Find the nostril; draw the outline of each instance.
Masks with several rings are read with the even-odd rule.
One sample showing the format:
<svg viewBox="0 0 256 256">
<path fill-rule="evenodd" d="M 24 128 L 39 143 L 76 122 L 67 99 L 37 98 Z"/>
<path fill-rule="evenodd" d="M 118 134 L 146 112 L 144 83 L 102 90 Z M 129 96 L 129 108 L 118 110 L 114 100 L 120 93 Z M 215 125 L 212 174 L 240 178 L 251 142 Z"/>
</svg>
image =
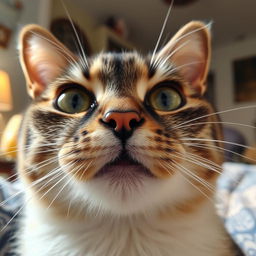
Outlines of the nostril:
<svg viewBox="0 0 256 256">
<path fill-rule="evenodd" d="M 100 119 L 100 122 L 109 127 L 110 128 L 115 129 L 117 126 L 117 124 L 115 120 L 113 119 L 107 119 L 109 120 L 104 119 Z"/>
<path fill-rule="evenodd" d="M 117 127 L 117 124 L 115 120 L 114 119 L 110 119 L 108 123 L 108 126 L 114 129 Z"/>
<path fill-rule="evenodd" d="M 131 129 L 133 129 L 137 127 L 138 121 L 136 119 L 132 119 L 131 121 L 130 119 L 129 125 Z"/>
<path fill-rule="evenodd" d="M 144 121 L 143 117 L 142 119 L 139 120 L 135 119 L 130 120 L 129 125 L 131 129 L 134 129 L 140 126 Z"/>
</svg>

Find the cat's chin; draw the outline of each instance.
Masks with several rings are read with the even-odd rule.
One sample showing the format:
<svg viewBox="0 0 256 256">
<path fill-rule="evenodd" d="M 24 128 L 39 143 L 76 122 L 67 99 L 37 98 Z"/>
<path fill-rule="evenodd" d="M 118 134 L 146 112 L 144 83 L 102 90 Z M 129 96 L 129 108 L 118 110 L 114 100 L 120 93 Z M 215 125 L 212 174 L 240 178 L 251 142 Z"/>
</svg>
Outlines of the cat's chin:
<svg viewBox="0 0 256 256">
<path fill-rule="evenodd" d="M 186 197 L 192 192 L 190 191 L 179 191 L 184 182 L 184 179 L 178 175 L 164 179 L 160 179 L 147 175 L 135 168 L 131 166 L 131 167 L 125 169 L 124 172 L 120 173 L 121 169 L 117 170 L 114 166 L 113 169 L 103 170 L 98 176 L 88 181 L 77 181 L 76 185 L 74 188 L 75 194 L 80 198 L 79 202 L 84 202 L 84 207 L 88 209 L 93 214 L 97 213 L 97 217 L 101 212 L 103 215 L 122 216 L 131 216 L 144 213 L 148 214 L 157 211 L 166 205 L 170 205 L 181 198 Z M 120 178 L 117 176 L 119 175 L 123 176 Z M 180 193 L 177 195 L 177 190 Z"/>
<path fill-rule="evenodd" d="M 76 195 L 78 195 L 89 209 L 92 210 L 92 215 L 96 212 L 104 215 L 108 214 L 116 216 L 130 216 L 145 213 L 151 213 L 169 203 L 178 198 L 176 191 L 182 186 L 181 183 L 185 181 L 177 175 L 164 179 L 160 179 L 155 176 L 143 165 L 132 159 L 126 154 L 122 154 L 113 161 L 104 165 L 94 176 L 93 178 L 87 181 L 81 181 L 77 180 L 76 186 L 74 187 Z M 181 192 L 179 196 L 183 196 Z"/>
</svg>

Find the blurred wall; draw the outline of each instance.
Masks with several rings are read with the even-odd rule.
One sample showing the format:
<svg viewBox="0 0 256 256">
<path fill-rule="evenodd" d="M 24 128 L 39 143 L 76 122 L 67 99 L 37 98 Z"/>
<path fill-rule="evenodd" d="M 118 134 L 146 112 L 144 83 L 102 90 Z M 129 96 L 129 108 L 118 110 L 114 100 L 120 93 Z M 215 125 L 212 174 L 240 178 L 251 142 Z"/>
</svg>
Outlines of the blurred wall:
<svg viewBox="0 0 256 256">
<path fill-rule="evenodd" d="M 68 11 L 68 13 L 66 11 L 60 0 L 52 0 L 51 16 L 51 20 L 57 19 L 60 18 L 68 18 L 68 14 L 72 17 L 72 19 L 83 31 L 93 51 L 95 50 L 94 47 L 94 38 L 93 36 L 95 32 L 96 23 L 92 17 L 89 16 L 83 8 L 80 8 L 71 1 L 73 0 L 65 0 L 65 6 Z M 74 37 L 74 41 L 76 41 L 75 36 Z"/>
<path fill-rule="evenodd" d="M 18 53 L 18 47 L 17 42 L 19 30 L 26 24 L 34 23 L 46 26 L 48 25 L 49 17 L 49 6 L 50 0 L 23 0 L 23 7 L 20 13 L 18 20 L 17 26 L 13 30 L 12 36 L 8 48 L 4 49 L 0 47 L 0 69 L 5 70 L 10 75 L 14 109 L 10 112 L 3 113 L 5 121 L 6 122 L 11 115 L 22 112 L 28 104 L 29 100 L 28 95 L 27 97 L 25 82 L 19 62 Z"/>
<path fill-rule="evenodd" d="M 249 125 L 255 125 L 256 119 L 256 103 L 255 101 L 239 103 L 235 102 L 234 97 L 234 86 L 233 69 L 232 62 L 235 60 L 244 58 L 249 57 L 256 56 L 256 37 L 251 37 L 253 38 L 248 38 L 242 41 L 234 42 L 231 44 L 219 47 L 213 50 L 213 58 L 212 67 L 214 71 L 215 76 L 216 90 L 216 104 L 219 111 L 235 108 L 250 106 L 254 106 L 255 107 L 232 111 L 222 114 L 222 120 L 228 122 L 244 124 Z M 251 128 L 240 125 L 228 125 L 242 132 L 247 140 L 248 144 L 252 145 L 256 143 L 256 129 Z"/>
</svg>

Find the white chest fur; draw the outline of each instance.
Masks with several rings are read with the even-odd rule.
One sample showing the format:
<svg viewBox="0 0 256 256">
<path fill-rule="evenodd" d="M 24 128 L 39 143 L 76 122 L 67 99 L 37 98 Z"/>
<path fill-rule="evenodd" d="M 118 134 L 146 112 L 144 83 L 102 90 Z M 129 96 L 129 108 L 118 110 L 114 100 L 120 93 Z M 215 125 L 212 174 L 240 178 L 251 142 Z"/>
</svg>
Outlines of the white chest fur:
<svg viewBox="0 0 256 256">
<path fill-rule="evenodd" d="M 209 206 L 210 202 L 192 215 L 184 216 L 179 216 L 173 219 L 164 216 L 156 218 L 155 216 L 126 218 L 119 219 L 107 217 L 101 217 L 85 220 L 84 223 L 69 223 L 63 220 L 51 218 L 47 212 L 43 212 L 34 205 L 27 206 L 28 211 L 27 216 L 24 220 L 25 228 L 23 231 L 21 245 L 22 256 L 110 256 L 181 256 L 185 255 L 194 256 L 209 256 L 232 255 L 228 250 L 229 242 L 222 242 L 226 237 L 225 233 L 222 229 L 217 216 L 215 216 L 213 206 Z"/>
</svg>

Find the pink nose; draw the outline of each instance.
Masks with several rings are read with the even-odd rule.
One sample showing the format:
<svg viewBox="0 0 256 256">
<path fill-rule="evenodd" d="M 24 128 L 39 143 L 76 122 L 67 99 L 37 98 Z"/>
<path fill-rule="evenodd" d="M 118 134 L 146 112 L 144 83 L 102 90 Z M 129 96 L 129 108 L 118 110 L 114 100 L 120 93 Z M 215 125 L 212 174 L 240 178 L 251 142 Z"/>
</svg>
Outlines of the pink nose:
<svg viewBox="0 0 256 256">
<path fill-rule="evenodd" d="M 110 112 L 106 113 L 103 119 L 104 122 L 113 128 L 114 128 L 114 130 L 118 132 L 124 129 L 124 130 L 128 131 L 132 130 L 135 125 L 141 121 L 141 119 L 138 113 L 134 111 L 121 112 L 115 111 L 108 111 Z"/>
</svg>

